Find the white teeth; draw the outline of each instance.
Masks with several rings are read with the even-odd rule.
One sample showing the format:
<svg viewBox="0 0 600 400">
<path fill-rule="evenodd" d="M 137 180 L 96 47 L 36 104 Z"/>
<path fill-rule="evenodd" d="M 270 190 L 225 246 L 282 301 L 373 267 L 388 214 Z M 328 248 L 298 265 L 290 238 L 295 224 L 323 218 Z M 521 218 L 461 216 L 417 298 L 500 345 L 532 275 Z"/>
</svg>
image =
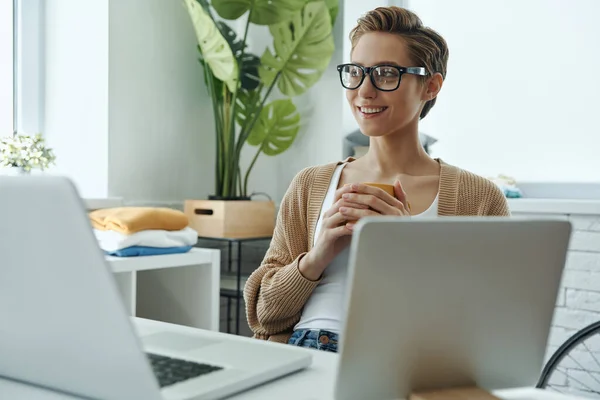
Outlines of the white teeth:
<svg viewBox="0 0 600 400">
<path fill-rule="evenodd" d="M 370 114 L 382 112 L 386 108 L 368 108 L 362 107 L 360 108 L 361 112 L 362 112 L 366 114 Z"/>
</svg>

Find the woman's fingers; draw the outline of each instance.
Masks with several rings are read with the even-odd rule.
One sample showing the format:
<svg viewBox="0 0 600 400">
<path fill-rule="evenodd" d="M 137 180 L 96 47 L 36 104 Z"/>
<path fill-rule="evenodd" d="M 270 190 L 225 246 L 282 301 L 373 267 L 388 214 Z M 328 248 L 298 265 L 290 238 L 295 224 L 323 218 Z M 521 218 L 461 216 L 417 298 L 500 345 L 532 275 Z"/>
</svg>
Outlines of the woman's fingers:
<svg viewBox="0 0 600 400">
<path fill-rule="evenodd" d="M 346 184 L 336 190 L 334 197 L 334 203 L 341 199 L 342 195 L 345 193 L 350 193 L 354 191 L 353 187 L 354 186 L 350 184 Z"/>
<path fill-rule="evenodd" d="M 337 212 L 338 212 L 340 207 L 347 207 L 364 208 L 368 208 L 368 206 L 343 199 L 339 199 L 339 200 L 335 202 L 332 206 L 324 215 L 324 217 L 329 217 L 333 215 Z"/>
<path fill-rule="evenodd" d="M 394 205 L 391 205 L 387 202 L 376 196 L 370 194 L 354 193 L 347 194 L 342 195 L 346 201 L 360 204 L 369 208 L 381 214 L 386 215 L 397 215 L 404 212 L 404 206 L 399 200 L 391 198 L 394 200 Z"/>
<path fill-rule="evenodd" d="M 342 198 L 348 199 L 348 194 L 356 193 L 367 194 L 374 196 L 384 201 L 391 206 L 396 208 L 400 208 L 400 203 L 405 208 L 405 204 L 397 198 L 391 195 L 387 192 L 380 188 L 368 185 L 362 184 L 352 184 L 353 191 L 349 193 L 343 193 Z"/>
<path fill-rule="evenodd" d="M 352 234 L 352 227 L 350 227 L 346 225 L 342 225 L 328 230 L 326 234 L 328 235 L 331 240 L 335 239 Z"/>
<path fill-rule="evenodd" d="M 368 209 L 359 209 L 348 207 L 340 207 L 340 214 L 348 220 L 353 220 L 351 221 L 357 220 L 364 217 L 381 215 L 381 213 Z"/>
<path fill-rule="evenodd" d="M 365 216 L 381 214 L 382 215 L 405 215 L 409 214 L 410 204 L 408 203 L 406 194 L 399 180 L 394 183 L 394 192 L 396 197 L 377 187 L 358 183 L 345 185 L 338 189 L 335 194 L 336 199 L 333 205 L 324 215 L 325 218 L 330 218 L 338 212 L 348 220 L 356 220 Z M 331 227 L 336 226 L 342 223 L 339 217 L 334 219 L 335 223 L 329 226 Z M 345 212 L 340 212 L 343 208 Z"/>
<path fill-rule="evenodd" d="M 322 223 L 323 228 L 328 229 L 334 228 L 347 223 L 348 219 L 343 215 L 339 212 L 336 212 L 335 214 L 329 217 L 324 218 L 323 221 L 323 225 Z"/>
<path fill-rule="evenodd" d="M 410 204 L 407 199 L 406 193 L 403 188 L 400 181 L 398 179 L 394 184 L 394 190 L 396 198 L 403 204 L 405 208 L 409 211 L 411 210 Z"/>
</svg>

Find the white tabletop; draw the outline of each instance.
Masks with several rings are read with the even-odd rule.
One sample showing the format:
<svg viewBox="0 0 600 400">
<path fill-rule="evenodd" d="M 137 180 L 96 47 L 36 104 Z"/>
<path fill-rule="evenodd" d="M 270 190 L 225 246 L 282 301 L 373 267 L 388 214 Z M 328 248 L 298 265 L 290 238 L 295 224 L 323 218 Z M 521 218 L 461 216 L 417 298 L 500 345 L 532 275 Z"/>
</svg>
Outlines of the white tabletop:
<svg viewBox="0 0 600 400">
<path fill-rule="evenodd" d="M 314 353 L 313 364 L 307 369 L 289 376 L 255 388 L 248 391 L 229 398 L 227 400 L 254 400 L 275 399 L 298 400 L 334 400 L 333 393 L 334 387 L 334 372 L 337 366 L 338 355 L 315 350 L 306 350 Z M 549 391 L 532 388 L 519 388 L 494 391 L 493 394 L 503 400 L 582 400 L 582 397 L 564 395 Z"/>
<path fill-rule="evenodd" d="M 315 350 L 305 349 L 313 355 L 313 362 L 311 366 L 304 370 L 273 381 L 228 398 L 228 400 L 256 400 L 275 399 L 298 400 L 333 400 L 334 378 L 339 355 Z M 47 391 L 41 388 L 0 378 L 0 390 L 1 398 L 15 400 L 28 399 L 51 400 L 73 400 L 77 398 L 68 395 Z M 494 391 L 493 394 L 504 400 L 582 400 L 581 397 L 561 395 L 553 392 L 529 388 Z M 134 318 L 136 329 L 141 330 L 156 328 L 162 322 Z M 247 343 L 254 340 L 248 338 L 230 335 L 228 338 Z M 184 332 L 193 328 L 176 326 Z M 216 336 L 227 334 L 212 332 Z M 278 343 L 273 346 L 280 346 Z"/>
<path fill-rule="evenodd" d="M 275 399 L 298 400 L 330 400 L 332 388 L 332 370 L 335 366 L 337 356 L 333 354 L 320 353 L 315 355 L 314 362 L 311 367 L 303 371 L 258 387 L 246 392 L 228 398 L 228 400 L 256 400 Z M 76 400 L 80 398 L 13 381 L 0 378 L 0 393 L 3 399 L 20 400 Z M 584 400 L 580 397 L 562 395 L 547 391 L 527 388 L 497 391 L 493 394 L 504 400 Z"/>
<path fill-rule="evenodd" d="M 242 393 L 227 398 L 227 400 L 257 400 L 274 399 L 297 400 L 334 400 L 334 382 L 338 359 L 338 354 L 308 349 L 303 349 L 313 355 L 313 362 L 309 368 L 251 389 Z M 504 400 L 582 400 L 581 397 L 563 395 L 548 391 L 530 388 L 500 390 L 492 393 Z M 158 328 L 165 323 L 139 318 L 134 318 L 136 329 L 141 332 L 148 329 L 151 331 Z M 229 335 L 227 338 L 247 343 L 258 339 Z M 169 328 L 188 332 L 191 328 L 169 324 Z M 228 335 L 223 333 L 212 332 L 216 336 Z M 282 345 L 273 343 L 277 347 Z"/>
<path fill-rule="evenodd" d="M 81 398 L 69 395 L 22 383 L 15 381 L 0 378 L 0 399 L 23 400 L 81 400 Z"/>
</svg>

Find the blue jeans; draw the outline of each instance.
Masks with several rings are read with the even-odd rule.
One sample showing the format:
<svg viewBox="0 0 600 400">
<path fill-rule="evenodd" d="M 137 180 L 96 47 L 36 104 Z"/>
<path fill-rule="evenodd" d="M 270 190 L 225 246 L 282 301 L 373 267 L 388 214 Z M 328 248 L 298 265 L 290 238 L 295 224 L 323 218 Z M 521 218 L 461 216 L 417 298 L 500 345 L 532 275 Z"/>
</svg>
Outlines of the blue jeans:
<svg viewBox="0 0 600 400">
<path fill-rule="evenodd" d="M 315 330 L 301 329 L 295 331 L 289 339 L 288 344 L 289 344 L 301 347 L 310 348 L 331 352 L 338 352 L 338 334 L 329 331 L 321 330 Z"/>
</svg>

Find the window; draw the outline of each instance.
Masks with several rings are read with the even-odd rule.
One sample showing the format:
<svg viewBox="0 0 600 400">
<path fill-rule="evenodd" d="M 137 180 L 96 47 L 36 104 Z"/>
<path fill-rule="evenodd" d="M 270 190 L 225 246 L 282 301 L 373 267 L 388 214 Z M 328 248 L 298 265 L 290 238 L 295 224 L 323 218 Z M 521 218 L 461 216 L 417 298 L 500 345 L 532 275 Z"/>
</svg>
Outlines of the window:
<svg viewBox="0 0 600 400">
<path fill-rule="evenodd" d="M 9 135 L 13 132 L 14 122 L 14 101 L 15 95 L 14 86 L 14 65 L 15 53 L 14 49 L 13 14 L 13 1 L 0 1 L 0 136 L 5 136 Z"/>
<path fill-rule="evenodd" d="M 44 69 L 44 43 L 43 39 L 44 25 L 44 0 L 13 0 L 7 1 L 1 0 L 0 5 L 0 136 L 10 135 L 14 131 L 29 134 L 41 133 L 43 111 L 44 91 L 43 73 Z"/>
</svg>

